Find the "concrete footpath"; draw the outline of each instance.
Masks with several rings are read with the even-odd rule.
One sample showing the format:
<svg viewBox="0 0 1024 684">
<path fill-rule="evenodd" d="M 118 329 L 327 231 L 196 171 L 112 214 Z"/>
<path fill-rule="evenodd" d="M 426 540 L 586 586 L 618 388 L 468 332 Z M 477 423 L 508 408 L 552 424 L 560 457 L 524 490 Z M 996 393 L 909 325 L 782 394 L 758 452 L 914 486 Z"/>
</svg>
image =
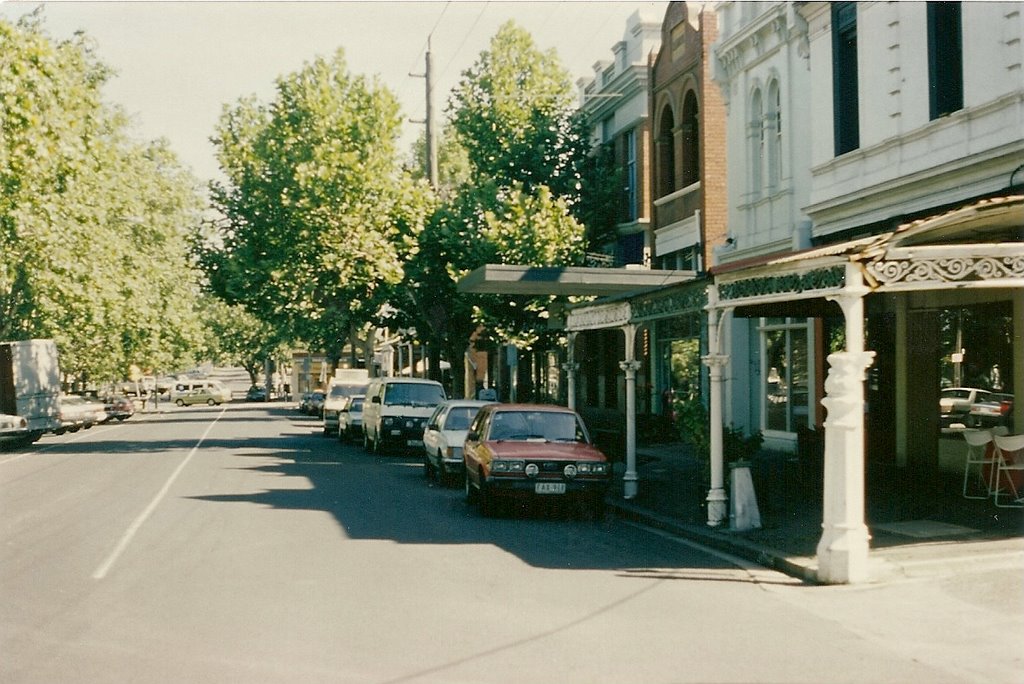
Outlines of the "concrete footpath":
<svg viewBox="0 0 1024 684">
<path fill-rule="evenodd" d="M 685 444 L 673 443 L 637 448 L 638 495 L 629 501 L 622 498 L 622 478 L 626 465 L 620 461 L 615 464 L 615 485 L 608 498 L 608 507 L 620 516 L 726 552 L 814 584 L 817 580 L 815 555 L 822 525 L 820 473 L 807 473 L 794 456 L 762 452 L 753 462 L 751 470 L 762 527 L 742 532 L 730 530 L 727 524 L 714 529 L 706 524 L 706 476 Z M 1024 573 L 1024 509 L 997 508 L 990 499 L 965 499 L 959 483 L 952 480 L 923 486 L 902 480 L 896 473 L 869 472 L 866 497 L 866 521 L 871 537 L 871 581 L 877 582 L 1003 567 Z"/>
</svg>

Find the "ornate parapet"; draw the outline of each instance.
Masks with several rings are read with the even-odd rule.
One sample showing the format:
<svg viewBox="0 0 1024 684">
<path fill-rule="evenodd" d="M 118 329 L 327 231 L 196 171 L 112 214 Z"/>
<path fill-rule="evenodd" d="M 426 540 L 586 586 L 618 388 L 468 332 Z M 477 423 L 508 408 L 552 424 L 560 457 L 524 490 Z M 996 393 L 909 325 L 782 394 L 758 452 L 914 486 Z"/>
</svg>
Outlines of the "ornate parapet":
<svg viewBox="0 0 1024 684">
<path fill-rule="evenodd" d="M 905 284 L 919 284 L 929 282 L 948 284 L 955 283 L 1012 279 L 1024 279 L 1024 255 L 1012 255 L 1003 257 L 991 256 L 946 257 L 926 258 L 919 256 L 906 259 L 892 259 L 869 262 L 865 265 L 868 275 L 881 285 L 892 288 Z"/>
<path fill-rule="evenodd" d="M 742 304 L 744 300 L 763 300 L 770 297 L 784 299 L 788 296 L 799 296 L 804 297 L 818 293 L 823 295 L 835 292 L 846 285 L 846 272 L 845 265 L 836 265 L 796 273 L 792 272 L 741 279 L 730 282 L 719 282 L 718 287 L 720 304 L 734 306 Z"/>
<path fill-rule="evenodd" d="M 695 287 L 685 287 L 666 296 L 639 297 L 632 302 L 633 320 L 639 322 L 693 313 L 701 312 L 707 304 L 707 294 L 705 285 L 701 284 Z"/>
<path fill-rule="evenodd" d="M 632 312 L 629 302 L 621 302 L 610 304 L 598 305 L 569 311 L 566 320 L 566 329 L 571 332 L 614 328 L 626 326 L 630 323 Z"/>
</svg>

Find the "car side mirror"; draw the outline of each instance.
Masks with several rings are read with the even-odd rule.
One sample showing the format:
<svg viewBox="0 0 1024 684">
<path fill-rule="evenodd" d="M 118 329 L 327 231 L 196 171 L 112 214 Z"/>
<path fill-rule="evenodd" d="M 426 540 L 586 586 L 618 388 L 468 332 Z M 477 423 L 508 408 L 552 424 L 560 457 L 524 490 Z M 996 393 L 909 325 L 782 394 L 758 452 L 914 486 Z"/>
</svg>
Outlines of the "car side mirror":
<svg viewBox="0 0 1024 684">
<path fill-rule="evenodd" d="M 474 431 L 467 432 L 466 441 L 479 441 L 479 434 Z"/>
<path fill-rule="evenodd" d="M 371 403 L 377 404 L 381 404 L 381 400 L 379 396 L 375 396 L 371 398 Z"/>
</svg>

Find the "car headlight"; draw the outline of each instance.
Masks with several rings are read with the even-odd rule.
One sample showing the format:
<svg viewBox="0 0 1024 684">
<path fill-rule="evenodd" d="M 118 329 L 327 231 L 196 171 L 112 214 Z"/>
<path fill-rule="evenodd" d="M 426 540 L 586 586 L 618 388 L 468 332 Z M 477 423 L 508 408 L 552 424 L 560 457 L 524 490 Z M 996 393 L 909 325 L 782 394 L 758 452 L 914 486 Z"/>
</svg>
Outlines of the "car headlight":
<svg viewBox="0 0 1024 684">
<path fill-rule="evenodd" d="M 581 475 L 602 475 L 608 473 L 607 463 L 599 462 L 591 463 L 586 462 L 577 464 L 578 472 Z"/>
<path fill-rule="evenodd" d="M 536 463 L 531 463 L 525 466 L 525 474 L 529 477 L 536 477 L 539 472 L 539 467 Z"/>
<path fill-rule="evenodd" d="M 339 412 L 335 410 L 325 410 L 324 412 L 324 416 L 327 417 L 335 417 L 337 416 Z"/>
<path fill-rule="evenodd" d="M 509 473 L 523 472 L 525 465 L 523 461 L 517 460 L 496 459 L 491 462 L 491 468 L 492 472 Z"/>
<path fill-rule="evenodd" d="M 462 447 L 453 446 L 449 446 L 446 450 L 447 458 L 452 459 L 461 459 L 462 457 L 463 451 Z"/>
<path fill-rule="evenodd" d="M 394 417 L 384 417 L 381 422 L 383 426 L 392 426 L 395 422 L 395 421 Z"/>
<path fill-rule="evenodd" d="M 567 479 L 571 479 L 575 478 L 578 472 L 578 469 L 576 465 L 570 463 L 566 465 L 563 469 L 563 474 Z"/>
</svg>

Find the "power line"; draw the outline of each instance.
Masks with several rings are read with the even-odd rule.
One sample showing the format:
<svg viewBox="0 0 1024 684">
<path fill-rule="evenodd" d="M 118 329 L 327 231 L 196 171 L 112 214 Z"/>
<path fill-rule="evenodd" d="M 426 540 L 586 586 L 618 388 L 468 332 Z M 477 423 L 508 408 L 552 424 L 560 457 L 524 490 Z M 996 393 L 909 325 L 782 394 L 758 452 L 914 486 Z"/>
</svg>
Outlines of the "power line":
<svg viewBox="0 0 1024 684">
<path fill-rule="evenodd" d="M 438 81 L 446 74 L 448 69 L 451 65 L 474 31 L 477 25 L 490 4 L 488 1 L 482 4 L 481 9 L 469 30 L 465 32 L 463 39 L 439 74 L 437 79 Z"/>
<path fill-rule="evenodd" d="M 430 38 L 438 27 L 448 8 L 452 0 L 448 0 L 445 4 L 437 18 L 434 25 L 428 34 L 428 37 L 414 59 L 413 64 L 406 71 L 411 71 L 419 65 L 424 54 L 430 42 Z"/>
</svg>

